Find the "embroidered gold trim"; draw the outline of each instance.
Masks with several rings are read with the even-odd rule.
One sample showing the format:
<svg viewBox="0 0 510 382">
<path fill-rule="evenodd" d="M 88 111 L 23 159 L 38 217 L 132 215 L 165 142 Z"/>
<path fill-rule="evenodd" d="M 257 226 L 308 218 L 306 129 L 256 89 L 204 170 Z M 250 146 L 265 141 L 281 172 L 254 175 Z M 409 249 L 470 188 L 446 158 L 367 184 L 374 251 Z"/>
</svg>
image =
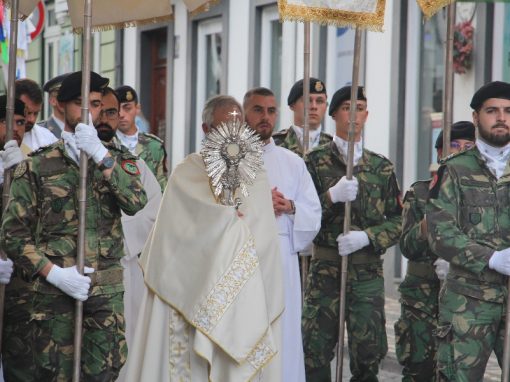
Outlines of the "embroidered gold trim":
<svg viewBox="0 0 510 382">
<path fill-rule="evenodd" d="M 99 32 L 126 28 L 146 25 L 150 24 L 154 24 L 168 22 L 174 19 L 174 14 L 142 20 L 135 20 L 127 21 L 111 24 L 107 24 L 95 26 L 92 26 L 91 30 L 95 32 Z M 77 27 L 73 29 L 73 34 L 81 34 L 83 31 L 83 27 Z"/>
<path fill-rule="evenodd" d="M 288 0 L 279 0 L 278 3 L 280 18 L 281 20 L 298 21 L 302 22 L 307 21 L 338 26 L 339 27 L 357 27 L 374 31 L 382 31 L 384 23 L 385 3 L 386 0 L 377 0 L 376 11 L 372 13 L 366 12 L 354 12 L 338 10 L 322 7 L 316 7 L 301 5 L 288 4 Z"/>
<path fill-rule="evenodd" d="M 175 380 L 184 382 L 191 381 L 190 347 L 189 342 L 189 331 L 190 327 L 179 313 L 175 309 L 170 309 L 169 326 L 169 376 L 171 381 Z"/>
<path fill-rule="evenodd" d="M 259 264 L 258 258 L 256 254 L 253 238 L 250 238 L 233 260 L 230 266 L 202 303 L 197 308 L 191 321 L 193 325 L 206 333 L 211 332 L 240 291 L 248 280 L 254 273 Z"/>
<path fill-rule="evenodd" d="M 272 349 L 265 343 L 266 335 L 256 346 L 250 353 L 247 358 L 247 361 L 257 370 L 258 370 L 265 366 L 268 362 L 276 353 L 273 349 Z"/>
<path fill-rule="evenodd" d="M 217 5 L 220 1 L 221 0 L 211 0 L 206 3 L 200 6 L 194 10 L 190 11 L 189 14 L 190 17 L 193 17 L 201 13 L 207 12 L 209 11 L 211 6 Z"/>
<path fill-rule="evenodd" d="M 438 11 L 442 8 L 452 3 L 455 0 L 417 0 L 417 2 L 421 9 L 427 19 L 431 17 Z"/>
</svg>

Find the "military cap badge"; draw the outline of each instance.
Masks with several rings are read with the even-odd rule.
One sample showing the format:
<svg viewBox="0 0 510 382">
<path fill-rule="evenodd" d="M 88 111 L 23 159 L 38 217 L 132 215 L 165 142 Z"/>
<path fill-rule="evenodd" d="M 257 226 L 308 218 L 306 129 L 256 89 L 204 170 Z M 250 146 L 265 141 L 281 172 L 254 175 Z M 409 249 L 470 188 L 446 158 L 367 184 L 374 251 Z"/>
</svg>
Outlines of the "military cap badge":
<svg viewBox="0 0 510 382">
<path fill-rule="evenodd" d="M 126 94 L 126 96 L 125 97 L 128 102 L 132 101 L 133 99 L 133 95 L 131 91 L 127 91 Z"/>
<path fill-rule="evenodd" d="M 322 92 L 324 88 L 324 86 L 321 81 L 317 81 L 315 84 L 315 91 L 318 92 Z"/>
</svg>

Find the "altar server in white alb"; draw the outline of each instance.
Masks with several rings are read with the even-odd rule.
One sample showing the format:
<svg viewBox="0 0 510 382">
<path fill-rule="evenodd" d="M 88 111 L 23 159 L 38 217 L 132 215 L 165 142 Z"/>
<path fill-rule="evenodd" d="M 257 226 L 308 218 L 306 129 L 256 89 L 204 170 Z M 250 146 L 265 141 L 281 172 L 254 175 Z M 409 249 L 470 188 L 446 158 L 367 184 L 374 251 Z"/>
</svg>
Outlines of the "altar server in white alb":
<svg viewBox="0 0 510 382">
<path fill-rule="evenodd" d="M 277 116 L 277 106 L 275 97 L 272 91 L 266 88 L 256 88 L 247 92 L 244 98 L 244 113 L 247 124 L 259 134 L 264 143 L 264 166 L 267 172 L 272 191 L 273 208 L 276 216 L 284 275 L 285 309 L 282 319 L 283 331 L 283 347 L 282 351 L 283 367 L 283 380 L 290 382 L 305 382 L 304 359 L 301 332 L 301 288 L 299 266 L 297 252 L 301 251 L 310 245 L 320 228 L 321 216 L 321 205 L 312 180 L 302 159 L 297 155 L 289 150 L 275 145 L 272 135 Z"/>
<path fill-rule="evenodd" d="M 186 157 L 173 171 L 166 188 L 155 225 L 140 258 L 146 284 L 133 344 L 128 352 L 126 382 L 282 382 L 281 353 L 281 318 L 284 307 L 283 277 L 277 237 L 276 220 L 273 213 L 270 186 L 264 168 L 258 172 L 253 184 L 248 186 L 249 196 L 238 195 L 242 203 L 238 209 L 220 203 L 213 193 L 202 155 L 195 152 Z M 215 96 L 206 103 L 203 115 L 203 130 L 207 134 L 221 123 L 241 115 L 241 105 L 230 96 Z"/>
</svg>

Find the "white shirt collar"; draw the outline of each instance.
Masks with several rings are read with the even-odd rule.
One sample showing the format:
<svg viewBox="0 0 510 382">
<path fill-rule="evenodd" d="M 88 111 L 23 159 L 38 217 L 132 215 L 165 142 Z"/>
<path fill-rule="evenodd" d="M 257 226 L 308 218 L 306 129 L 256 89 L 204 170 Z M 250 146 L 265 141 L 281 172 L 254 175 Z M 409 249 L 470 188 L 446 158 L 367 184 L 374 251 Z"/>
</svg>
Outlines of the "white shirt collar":
<svg viewBox="0 0 510 382">
<path fill-rule="evenodd" d="M 348 141 L 344 140 L 336 135 L 332 138 L 337 147 L 340 153 L 343 157 L 346 162 L 347 162 L 348 145 Z M 357 164 L 361 158 L 363 153 L 363 140 L 361 137 L 360 141 L 356 142 L 355 141 L 354 150 L 354 155 L 353 164 Z"/>
<path fill-rule="evenodd" d="M 503 174 L 506 167 L 507 163 L 510 158 L 510 143 L 503 147 L 496 147 L 492 146 L 486 142 L 482 138 L 478 138 L 475 143 L 483 158 L 486 162 L 487 166 L 495 176 L 499 179 Z"/>
<path fill-rule="evenodd" d="M 138 138 L 139 132 L 137 127 L 136 133 L 132 135 L 127 135 L 117 130 L 116 134 L 122 144 L 128 148 L 130 152 L 135 153 L 135 150 L 138 143 Z"/>
<path fill-rule="evenodd" d="M 314 129 L 316 130 L 309 129 L 309 150 L 318 146 L 320 141 L 320 135 L 321 131 L 320 128 Z M 303 142 L 304 136 L 304 132 L 302 127 L 294 125 L 291 126 L 291 127 L 297 135 L 298 139 L 302 146 L 304 146 Z"/>
</svg>

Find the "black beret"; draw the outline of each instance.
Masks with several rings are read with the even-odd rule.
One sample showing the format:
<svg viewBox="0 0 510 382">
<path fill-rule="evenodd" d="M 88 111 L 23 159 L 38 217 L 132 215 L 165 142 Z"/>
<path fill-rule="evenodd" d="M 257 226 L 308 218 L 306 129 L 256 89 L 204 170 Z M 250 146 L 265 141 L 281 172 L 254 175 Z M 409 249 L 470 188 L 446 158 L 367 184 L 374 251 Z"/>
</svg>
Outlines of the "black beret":
<svg viewBox="0 0 510 382">
<path fill-rule="evenodd" d="M 129 102 L 133 101 L 138 104 L 138 97 L 136 92 L 132 87 L 125 85 L 124 85 L 119 87 L 114 91 L 116 92 L 121 103 Z"/>
<path fill-rule="evenodd" d="M 25 116 L 25 106 L 24 102 L 19 99 L 15 99 L 14 110 L 14 114 L 16 115 Z M 0 119 L 5 119 L 6 117 L 7 95 L 4 95 L 0 96 Z"/>
<path fill-rule="evenodd" d="M 66 73 L 55 77 L 49 80 L 44 84 L 43 89 L 44 91 L 49 93 L 53 91 L 58 91 L 61 85 L 63 80 L 70 74 Z"/>
<path fill-rule="evenodd" d="M 82 72 L 78 71 L 70 74 L 62 81 L 57 98 L 57 100 L 61 102 L 65 102 L 73 100 L 81 96 Z M 94 72 L 90 72 L 90 92 L 102 92 L 109 82 L 109 79 L 102 77 L 98 74 Z"/>
<path fill-rule="evenodd" d="M 329 114 L 331 117 L 336 110 L 342 103 L 346 101 L 350 101 L 351 97 L 351 85 L 345 86 L 335 92 L 331 100 L 329 108 Z M 357 99 L 359 100 L 368 101 L 365 94 L 365 90 L 363 86 L 358 86 L 358 92 Z"/>
<path fill-rule="evenodd" d="M 484 85 L 474 94 L 470 104 L 470 107 L 474 110 L 478 110 L 486 100 L 491 98 L 510 99 L 510 84 L 505 82 L 498 81 L 494 81 Z"/>
<path fill-rule="evenodd" d="M 295 103 L 299 98 L 303 96 L 303 78 L 294 84 L 289 93 L 287 102 L 289 106 Z M 326 94 L 326 88 L 324 82 L 316 78 L 310 77 L 310 87 L 309 94 Z"/>
<path fill-rule="evenodd" d="M 473 123 L 468 121 L 461 121 L 454 123 L 451 127 L 451 140 L 460 139 L 475 141 L 475 127 Z M 441 131 L 436 139 L 435 148 L 438 149 L 443 147 L 443 131 Z"/>
</svg>

